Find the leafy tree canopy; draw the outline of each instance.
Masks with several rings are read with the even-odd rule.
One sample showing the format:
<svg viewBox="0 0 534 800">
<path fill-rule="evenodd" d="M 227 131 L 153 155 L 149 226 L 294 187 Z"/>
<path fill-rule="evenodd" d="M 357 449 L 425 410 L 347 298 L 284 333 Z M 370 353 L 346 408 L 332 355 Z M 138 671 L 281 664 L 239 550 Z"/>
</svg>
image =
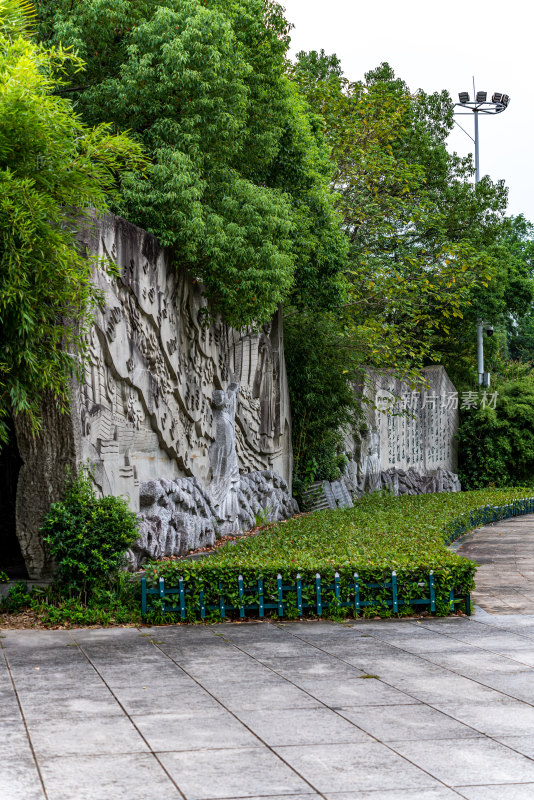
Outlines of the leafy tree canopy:
<svg viewBox="0 0 534 800">
<path fill-rule="evenodd" d="M 108 197 L 116 188 L 118 170 L 125 165 L 143 165 L 139 147 L 123 135 L 111 135 L 108 125 L 100 125 L 92 130 L 84 126 L 74 112 L 70 101 L 54 94 L 62 85 L 57 76 L 64 69 L 80 71 L 82 64 L 78 58 L 60 47 L 45 48 L 31 41 L 31 11 L 25 3 L 0 0 L 0 443 L 8 437 L 8 418 L 10 414 L 27 414 L 37 429 L 40 417 L 40 402 L 45 392 L 52 392 L 61 408 L 67 404 L 69 380 L 76 366 L 75 354 L 81 350 L 80 328 L 94 299 L 89 281 L 91 265 L 76 249 L 74 210 L 90 206 L 105 209 Z"/>
<path fill-rule="evenodd" d="M 427 94 L 421 90 L 413 94 L 386 63 L 366 74 L 364 82 L 350 82 L 343 76 L 337 57 L 314 52 L 300 54 L 293 72 L 313 108 L 320 114 L 336 167 L 333 186 L 350 243 L 348 279 L 349 300 L 343 333 L 353 339 L 352 353 L 360 363 L 408 371 L 430 361 L 441 361 L 454 373 L 459 358 L 472 359 L 475 321 L 478 315 L 505 314 L 511 297 L 518 308 L 531 297 L 532 284 L 519 269 L 507 249 L 506 186 L 486 177 L 475 187 L 471 180 L 474 171 L 471 157 L 462 158 L 446 149 L 446 139 L 453 125 L 453 104 L 447 92 Z"/>
<path fill-rule="evenodd" d="M 71 47 L 88 63 L 84 82 L 74 75 L 67 89 L 88 124 L 111 120 L 118 130 L 127 130 L 142 143 L 154 163 L 145 173 L 133 172 L 125 179 L 115 210 L 156 235 L 206 288 L 208 296 L 230 323 L 238 326 L 267 319 L 290 295 L 296 304 L 319 307 L 335 304 L 341 297 L 339 274 L 346 262 L 346 243 L 329 191 L 331 164 L 319 121 L 285 73 L 289 27 L 279 6 L 270 0 L 82 0 L 74 5 L 68 0 L 39 0 L 42 38 Z"/>
<path fill-rule="evenodd" d="M 503 183 L 484 177 L 476 187 L 473 182 L 474 169 L 471 157 L 462 158 L 446 149 L 446 139 L 453 125 L 453 104 L 447 92 L 412 92 L 386 63 L 367 73 L 363 81 L 351 82 L 343 74 L 338 57 L 319 52 L 300 53 L 293 68 L 294 79 L 321 121 L 335 167 L 331 184 L 349 242 L 349 253 L 344 304 L 324 319 L 309 345 L 324 357 L 335 348 L 343 355 L 328 361 L 350 383 L 366 367 L 385 368 L 416 383 L 421 366 L 435 362 L 445 364 L 452 378 L 464 385 L 475 373 L 476 320 L 480 315 L 495 322 L 529 309 L 533 286 L 520 245 L 511 246 L 514 223 L 505 217 L 507 191 Z M 325 453 L 320 460 L 310 451 L 295 462 L 302 480 L 312 473 L 318 460 L 315 476 L 331 471 L 335 460 L 335 427 L 314 398 L 321 377 L 297 361 L 290 377 L 293 403 L 305 406 L 295 432 L 302 438 L 320 429 Z M 349 415 L 351 403 L 342 385 L 332 380 L 329 384 L 337 397 L 329 402 L 340 417 Z M 288 336 L 303 325 L 291 315 L 287 321 Z"/>
</svg>

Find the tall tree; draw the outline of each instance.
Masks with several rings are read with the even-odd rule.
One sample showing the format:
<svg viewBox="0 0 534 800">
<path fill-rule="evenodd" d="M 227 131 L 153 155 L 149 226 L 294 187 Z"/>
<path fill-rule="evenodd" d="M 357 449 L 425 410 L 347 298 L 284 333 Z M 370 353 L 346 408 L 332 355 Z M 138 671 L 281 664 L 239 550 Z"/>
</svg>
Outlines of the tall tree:
<svg viewBox="0 0 534 800">
<path fill-rule="evenodd" d="M 76 224 L 74 210 L 94 206 L 103 210 L 117 185 L 120 168 L 142 166 L 140 148 L 124 135 L 112 135 L 108 126 L 102 125 L 90 130 L 81 123 L 69 100 L 55 95 L 63 83 L 56 77 L 59 70 L 68 68 L 81 71 L 82 61 L 60 47 L 45 48 L 31 40 L 31 6 L 11 0 L 0 0 L 0 442 L 7 440 L 9 415 L 27 414 L 36 431 L 40 421 L 40 401 L 46 392 L 52 393 L 61 408 L 67 407 L 69 378 L 75 372 L 83 345 L 81 335 L 94 299 L 90 281 L 91 264 L 78 251 L 75 238 Z"/>
<path fill-rule="evenodd" d="M 299 53 L 293 72 L 295 80 L 321 121 L 335 167 L 331 184 L 349 243 L 349 252 L 344 303 L 317 328 L 317 334 L 308 346 L 325 353 L 341 350 L 345 382 L 352 382 L 365 367 L 384 368 L 415 382 L 423 364 L 442 362 L 456 379 L 467 380 L 473 371 L 476 319 L 481 314 L 487 318 L 492 307 L 504 315 L 511 294 L 521 306 L 532 288 L 522 277 L 520 300 L 517 290 L 518 271 L 512 268 L 505 240 L 508 223 L 504 216 L 508 191 L 502 182 L 492 183 L 487 177 L 474 187 L 472 160 L 447 151 L 446 140 L 453 124 L 453 104 L 446 91 L 429 95 L 421 91 L 412 93 L 385 63 L 367 74 L 364 81 L 352 82 L 343 76 L 339 59 L 321 52 Z M 294 401 L 306 405 L 296 426 L 297 437 L 320 428 L 321 406 L 313 401 L 322 378 L 296 361 L 291 379 Z M 330 455 L 322 460 L 329 470 L 335 461 L 333 429 L 326 413 L 322 414 L 324 441 Z M 339 387 L 331 405 L 350 411 L 344 387 L 332 380 L 329 385 Z M 303 320 L 288 316 L 287 336 L 298 339 Z M 302 466 L 303 475 L 311 472 L 310 464 Z M 338 355 L 328 363 L 339 365 Z M 319 466 L 315 476 L 324 477 Z"/>
<path fill-rule="evenodd" d="M 289 27 L 279 5 L 268 0 L 79 0 L 74 7 L 69 0 L 40 0 L 41 37 L 73 47 L 88 63 L 86 83 L 73 77 L 67 89 L 86 121 L 93 124 L 110 119 L 119 130 L 130 130 L 151 156 L 154 164 L 143 173 L 133 173 L 125 180 L 116 210 L 158 236 L 205 286 L 213 305 L 224 313 L 228 322 L 238 326 L 267 319 L 284 299 L 316 307 L 335 304 L 341 298 L 339 275 L 345 264 L 346 244 L 329 190 L 331 168 L 320 125 L 285 73 Z"/>
</svg>

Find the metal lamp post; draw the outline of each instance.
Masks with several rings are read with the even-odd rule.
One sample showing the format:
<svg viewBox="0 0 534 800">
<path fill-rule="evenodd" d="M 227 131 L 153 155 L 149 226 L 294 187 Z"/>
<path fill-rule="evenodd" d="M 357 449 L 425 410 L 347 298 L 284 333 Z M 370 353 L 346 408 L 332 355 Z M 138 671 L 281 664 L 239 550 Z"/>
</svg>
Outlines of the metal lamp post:
<svg viewBox="0 0 534 800">
<path fill-rule="evenodd" d="M 468 92 L 459 92 L 459 102 L 454 105 L 463 111 L 454 112 L 456 116 L 470 114 L 474 114 L 474 138 L 458 123 L 456 123 L 475 144 L 475 184 L 479 184 L 480 176 L 479 151 L 479 114 L 492 115 L 501 113 L 507 108 L 510 102 L 510 95 L 495 92 L 490 100 L 487 99 L 487 91 L 476 91 L 474 100 L 471 100 Z M 490 337 L 493 333 L 493 327 L 479 318 L 477 325 L 477 348 L 478 386 L 489 387 L 490 383 L 490 373 L 484 372 L 484 351 L 483 347 L 484 329 Z"/>
</svg>

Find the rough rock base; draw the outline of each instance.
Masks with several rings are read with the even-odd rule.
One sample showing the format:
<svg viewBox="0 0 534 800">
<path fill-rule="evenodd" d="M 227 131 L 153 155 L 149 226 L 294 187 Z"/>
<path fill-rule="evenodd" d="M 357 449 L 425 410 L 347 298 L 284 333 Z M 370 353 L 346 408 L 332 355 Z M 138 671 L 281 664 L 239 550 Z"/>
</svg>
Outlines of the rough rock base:
<svg viewBox="0 0 534 800">
<path fill-rule="evenodd" d="M 241 475 L 237 495 L 239 512 L 236 520 L 221 519 L 208 493 L 196 478 L 185 478 L 174 481 L 162 479 L 145 482 L 140 487 L 140 537 L 130 553 L 131 566 L 137 569 L 145 560 L 173 556 L 182 556 L 191 550 L 213 544 L 222 534 L 250 530 L 256 523 L 256 515 L 261 512 L 262 522 L 286 520 L 299 510 L 296 501 L 291 497 L 287 483 L 280 475 L 270 470 L 263 470 Z"/>
<path fill-rule="evenodd" d="M 386 490 L 395 495 L 413 495 L 444 492 L 461 492 L 461 485 L 458 475 L 448 470 L 438 469 L 429 474 L 420 474 L 415 469 L 403 470 L 392 468 L 377 475 L 377 489 Z M 335 482 L 321 481 L 313 483 L 305 494 L 305 509 L 313 511 L 353 506 L 353 502 L 368 492 L 362 491 L 352 473 L 348 468 L 344 476 Z"/>
</svg>

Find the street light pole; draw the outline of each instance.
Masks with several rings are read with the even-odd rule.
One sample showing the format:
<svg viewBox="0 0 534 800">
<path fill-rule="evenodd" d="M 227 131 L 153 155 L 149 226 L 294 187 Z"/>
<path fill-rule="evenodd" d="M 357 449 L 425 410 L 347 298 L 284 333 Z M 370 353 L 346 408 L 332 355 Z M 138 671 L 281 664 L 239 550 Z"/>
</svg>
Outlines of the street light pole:
<svg viewBox="0 0 534 800">
<path fill-rule="evenodd" d="M 480 178 L 479 148 L 479 121 L 478 112 L 475 108 L 474 113 L 474 131 L 475 135 L 474 139 L 475 149 L 475 185 L 479 184 Z"/>
<path fill-rule="evenodd" d="M 480 318 L 477 323 L 477 352 L 478 374 L 478 386 L 484 386 L 485 382 L 484 377 L 484 343 L 483 339 L 484 327 L 483 322 Z M 489 374 L 488 376 L 488 385 L 489 383 Z"/>
<path fill-rule="evenodd" d="M 475 150 L 475 186 L 480 182 L 479 139 L 479 114 L 495 114 L 502 113 L 510 103 L 510 96 L 500 93 L 493 93 L 491 101 L 487 101 L 487 93 L 483 91 L 477 91 L 473 101 L 471 101 L 468 91 L 459 93 L 459 102 L 454 105 L 463 109 L 460 113 L 456 111 L 456 115 L 474 113 L 474 139 L 460 124 L 456 123 L 469 137 L 474 142 Z M 489 336 L 493 334 L 493 327 L 479 318 L 477 325 L 477 353 L 478 385 L 482 387 L 490 387 L 490 373 L 484 372 L 484 329 Z"/>
</svg>

